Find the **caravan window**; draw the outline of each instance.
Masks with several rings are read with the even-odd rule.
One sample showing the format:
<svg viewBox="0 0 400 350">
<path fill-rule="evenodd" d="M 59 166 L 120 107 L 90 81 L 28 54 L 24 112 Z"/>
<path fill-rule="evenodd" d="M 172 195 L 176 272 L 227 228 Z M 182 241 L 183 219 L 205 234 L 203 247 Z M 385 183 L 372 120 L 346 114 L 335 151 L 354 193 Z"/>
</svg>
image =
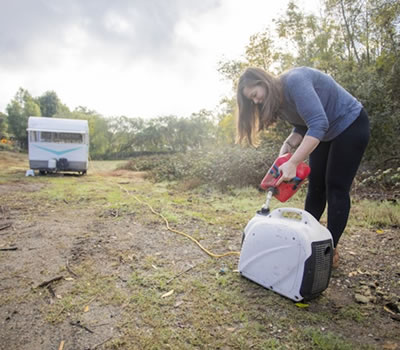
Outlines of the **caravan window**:
<svg viewBox="0 0 400 350">
<path fill-rule="evenodd" d="M 76 133 L 66 133 L 38 131 L 30 131 L 30 142 L 37 142 L 60 143 L 72 143 L 79 144 L 84 143 L 84 134 Z"/>
<path fill-rule="evenodd" d="M 38 142 L 39 140 L 39 132 L 37 131 L 30 131 L 30 142 Z"/>
<path fill-rule="evenodd" d="M 52 142 L 52 133 L 50 132 L 45 132 L 41 131 L 43 132 L 39 132 L 40 136 L 40 142 Z"/>
<path fill-rule="evenodd" d="M 53 142 L 58 143 L 83 143 L 83 136 L 82 134 L 74 133 L 53 133 Z"/>
</svg>

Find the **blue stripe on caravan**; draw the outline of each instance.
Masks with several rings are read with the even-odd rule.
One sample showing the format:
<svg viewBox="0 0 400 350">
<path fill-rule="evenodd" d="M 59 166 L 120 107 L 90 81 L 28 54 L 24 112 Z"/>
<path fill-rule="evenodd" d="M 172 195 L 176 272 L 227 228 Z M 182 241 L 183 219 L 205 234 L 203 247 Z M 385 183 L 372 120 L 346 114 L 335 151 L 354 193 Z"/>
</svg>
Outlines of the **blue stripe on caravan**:
<svg viewBox="0 0 400 350">
<path fill-rule="evenodd" d="M 60 156 L 65 154 L 82 148 L 83 147 L 79 147 L 66 150 L 60 151 L 53 150 L 48 148 L 36 145 L 33 145 L 36 147 L 43 150 L 54 154 Z"/>
</svg>

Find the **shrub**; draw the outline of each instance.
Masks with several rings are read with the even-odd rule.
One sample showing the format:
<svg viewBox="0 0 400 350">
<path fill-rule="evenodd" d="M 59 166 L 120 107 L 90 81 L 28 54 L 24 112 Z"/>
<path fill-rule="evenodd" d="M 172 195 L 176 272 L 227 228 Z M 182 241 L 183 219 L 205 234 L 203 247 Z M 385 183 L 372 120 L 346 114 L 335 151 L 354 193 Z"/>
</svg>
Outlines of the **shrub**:
<svg viewBox="0 0 400 350">
<path fill-rule="evenodd" d="M 17 149 L 11 144 L 9 143 L 4 143 L 0 142 L 0 151 L 13 151 Z"/>
<path fill-rule="evenodd" d="M 372 188 L 389 189 L 400 189 L 400 167 L 396 168 L 398 169 L 393 168 L 389 168 L 384 170 L 379 169 L 373 172 L 369 170 L 365 171 L 361 176 L 361 182 L 359 186 L 369 188 L 374 187 Z"/>
<path fill-rule="evenodd" d="M 218 149 L 211 149 L 199 151 L 191 151 L 184 153 L 168 155 L 162 155 L 134 158 L 127 163 L 123 168 L 137 171 L 148 171 L 155 181 L 187 180 L 197 184 L 206 184 L 214 186 L 224 190 L 235 187 L 258 186 L 260 182 L 275 159 L 279 150 L 279 145 L 271 142 L 265 142 L 258 148 L 254 148 L 248 147 L 244 148 L 236 145 L 230 146 L 225 146 Z"/>
</svg>

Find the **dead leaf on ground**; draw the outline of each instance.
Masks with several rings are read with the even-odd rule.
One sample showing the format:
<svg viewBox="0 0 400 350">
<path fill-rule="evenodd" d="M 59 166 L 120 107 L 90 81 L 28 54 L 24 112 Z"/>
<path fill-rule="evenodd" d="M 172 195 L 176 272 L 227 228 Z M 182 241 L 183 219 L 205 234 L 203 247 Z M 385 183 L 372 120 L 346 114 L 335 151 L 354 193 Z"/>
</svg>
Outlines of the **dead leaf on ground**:
<svg viewBox="0 0 400 350">
<path fill-rule="evenodd" d="M 174 307 L 176 308 L 183 304 L 183 301 L 179 301 L 175 303 Z"/>
<path fill-rule="evenodd" d="M 170 291 L 162 295 L 161 298 L 165 298 L 173 294 L 174 292 L 174 290 L 170 290 Z"/>
<path fill-rule="evenodd" d="M 297 307 L 302 308 L 308 308 L 309 306 L 309 304 L 301 303 L 299 302 L 295 304 Z"/>
<path fill-rule="evenodd" d="M 398 349 L 398 345 L 394 343 L 388 343 L 390 342 L 383 344 L 383 349 L 388 350 L 396 350 Z"/>
</svg>

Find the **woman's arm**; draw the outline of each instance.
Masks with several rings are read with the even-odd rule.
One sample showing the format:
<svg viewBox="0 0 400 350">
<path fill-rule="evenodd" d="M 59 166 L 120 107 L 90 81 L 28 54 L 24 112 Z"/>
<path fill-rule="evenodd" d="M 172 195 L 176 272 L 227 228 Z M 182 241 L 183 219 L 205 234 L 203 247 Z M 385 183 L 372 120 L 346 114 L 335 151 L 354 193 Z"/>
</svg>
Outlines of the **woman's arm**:
<svg viewBox="0 0 400 350">
<path fill-rule="evenodd" d="M 287 138 L 284 142 L 280 150 L 279 155 L 280 156 L 287 153 L 292 152 L 294 151 L 301 142 L 303 138 L 304 137 L 300 134 L 296 132 L 292 132 Z"/>
<path fill-rule="evenodd" d="M 296 169 L 298 165 L 306 159 L 309 155 L 318 145 L 320 141 L 316 137 L 306 135 L 303 139 L 300 145 L 290 159 L 279 167 L 279 170 L 282 174 L 276 185 L 277 186 L 283 181 L 289 181 L 293 179 L 296 175 Z"/>
</svg>

